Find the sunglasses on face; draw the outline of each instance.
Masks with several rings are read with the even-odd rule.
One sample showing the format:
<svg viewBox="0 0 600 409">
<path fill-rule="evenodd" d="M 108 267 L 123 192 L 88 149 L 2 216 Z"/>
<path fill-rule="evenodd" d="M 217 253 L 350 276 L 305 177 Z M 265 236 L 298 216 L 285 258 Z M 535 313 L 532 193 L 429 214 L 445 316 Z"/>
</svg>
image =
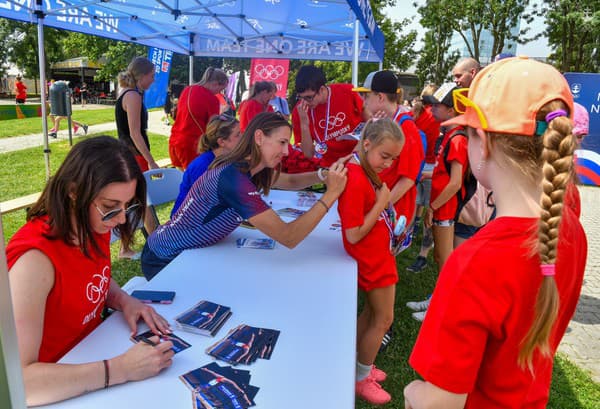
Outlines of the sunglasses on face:
<svg viewBox="0 0 600 409">
<path fill-rule="evenodd" d="M 480 108 L 477 105 L 477 104 L 468 98 L 468 94 L 469 88 L 460 88 L 453 91 L 453 100 L 454 108 L 458 113 L 463 114 L 466 112 L 466 108 L 469 107 L 473 109 L 476 113 L 481 125 L 482 129 L 486 130 L 488 127 L 488 122 Z"/>
<path fill-rule="evenodd" d="M 94 205 L 97 210 L 102 217 L 101 220 L 104 222 L 108 221 L 112 219 L 118 215 L 123 211 L 125 211 L 126 218 L 127 217 L 141 207 L 141 203 L 134 203 L 124 209 L 120 208 L 110 210 L 105 213 L 95 204 Z"/>
</svg>

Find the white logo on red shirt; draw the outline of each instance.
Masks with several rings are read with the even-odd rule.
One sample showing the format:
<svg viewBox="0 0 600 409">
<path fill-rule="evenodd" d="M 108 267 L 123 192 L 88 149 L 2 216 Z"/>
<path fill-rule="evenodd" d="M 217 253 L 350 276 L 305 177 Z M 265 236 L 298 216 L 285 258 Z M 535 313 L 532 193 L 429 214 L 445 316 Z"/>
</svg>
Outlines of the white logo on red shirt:
<svg viewBox="0 0 600 409">
<path fill-rule="evenodd" d="M 346 119 L 346 114 L 343 112 L 338 112 L 335 116 L 331 116 L 327 119 L 321 119 L 318 124 L 320 128 L 325 129 L 326 125 L 328 132 L 332 130 L 336 127 L 338 127 L 342 125 Z"/>
<path fill-rule="evenodd" d="M 88 300 L 94 304 L 98 303 L 100 301 L 101 297 L 105 290 L 105 286 L 107 286 L 109 281 L 108 274 L 109 267 L 105 266 L 101 274 L 94 274 L 92 277 L 92 281 L 87 285 L 86 290 L 86 296 Z"/>
</svg>

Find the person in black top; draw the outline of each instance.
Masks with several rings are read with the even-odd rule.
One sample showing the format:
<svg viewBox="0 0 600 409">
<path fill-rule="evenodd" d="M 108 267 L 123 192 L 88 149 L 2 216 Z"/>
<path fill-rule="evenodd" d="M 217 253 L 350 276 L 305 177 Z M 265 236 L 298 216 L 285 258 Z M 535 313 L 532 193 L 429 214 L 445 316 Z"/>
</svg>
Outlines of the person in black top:
<svg viewBox="0 0 600 409">
<path fill-rule="evenodd" d="M 147 90 L 154 81 L 154 66 L 151 61 L 143 57 L 135 57 L 124 72 L 119 73 L 118 79 L 120 88 L 115 107 L 115 112 L 118 135 L 119 139 L 123 140 L 130 145 L 133 149 L 142 172 L 159 167 L 156 163 L 151 153 L 147 134 L 148 114 L 143 102 L 143 91 Z"/>
</svg>

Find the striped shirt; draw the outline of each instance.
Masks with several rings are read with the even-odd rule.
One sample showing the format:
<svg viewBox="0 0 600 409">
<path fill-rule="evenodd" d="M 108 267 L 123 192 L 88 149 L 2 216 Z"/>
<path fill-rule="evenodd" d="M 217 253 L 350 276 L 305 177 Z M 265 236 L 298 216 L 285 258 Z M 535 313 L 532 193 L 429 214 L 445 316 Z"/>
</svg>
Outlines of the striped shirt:
<svg viewBox="0 0 600 409">
<path fill-rule="evenodd" d="M 230 234 L 241 222 L 265 211 L 270 208 L 263 200 L 255 185 L 251 180 L 249 173 L 242 173 L 236 164 L 233 164 L 206 171 L 194 184 L 180 207 L 167 223 L 159 227 L 149 236 L 147 241 L 150 248 L 157 256 L 165 258 L 173 258 L 186 249 L 206 247 L 215 244 Z"/>
</svg>

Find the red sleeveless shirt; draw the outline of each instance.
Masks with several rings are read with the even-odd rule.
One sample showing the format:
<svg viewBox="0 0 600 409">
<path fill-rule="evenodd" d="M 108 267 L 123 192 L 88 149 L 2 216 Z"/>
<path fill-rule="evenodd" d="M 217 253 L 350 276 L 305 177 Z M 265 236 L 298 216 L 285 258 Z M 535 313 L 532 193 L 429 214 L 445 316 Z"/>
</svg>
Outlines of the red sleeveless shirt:
<svg viewBox="0 0 600 409">
<path fill-rule="evenodd" d="M 110 234 L 98 235 L 94 236 L 104 256 L 90 249 L 91 258 L 86 257 L 77 246 L 69 245 L 59 239 L 50 239 L 44 236 L 49 233 L 48 218 L 44 216 L 29 221 L 13 236 L 6 249 L 8 266 L 9 270 L 24 253 L 32 249 L 36 249 L 44 253 L 50 260 L 54 268 L 54 285 L 47 297 L 44 318 L 44 326 L 38 358 L 39 362 L 56 362 L 101 323 L 102 311 L 106 301 L 111 277 L 109 241 Z"/>
</svg>

